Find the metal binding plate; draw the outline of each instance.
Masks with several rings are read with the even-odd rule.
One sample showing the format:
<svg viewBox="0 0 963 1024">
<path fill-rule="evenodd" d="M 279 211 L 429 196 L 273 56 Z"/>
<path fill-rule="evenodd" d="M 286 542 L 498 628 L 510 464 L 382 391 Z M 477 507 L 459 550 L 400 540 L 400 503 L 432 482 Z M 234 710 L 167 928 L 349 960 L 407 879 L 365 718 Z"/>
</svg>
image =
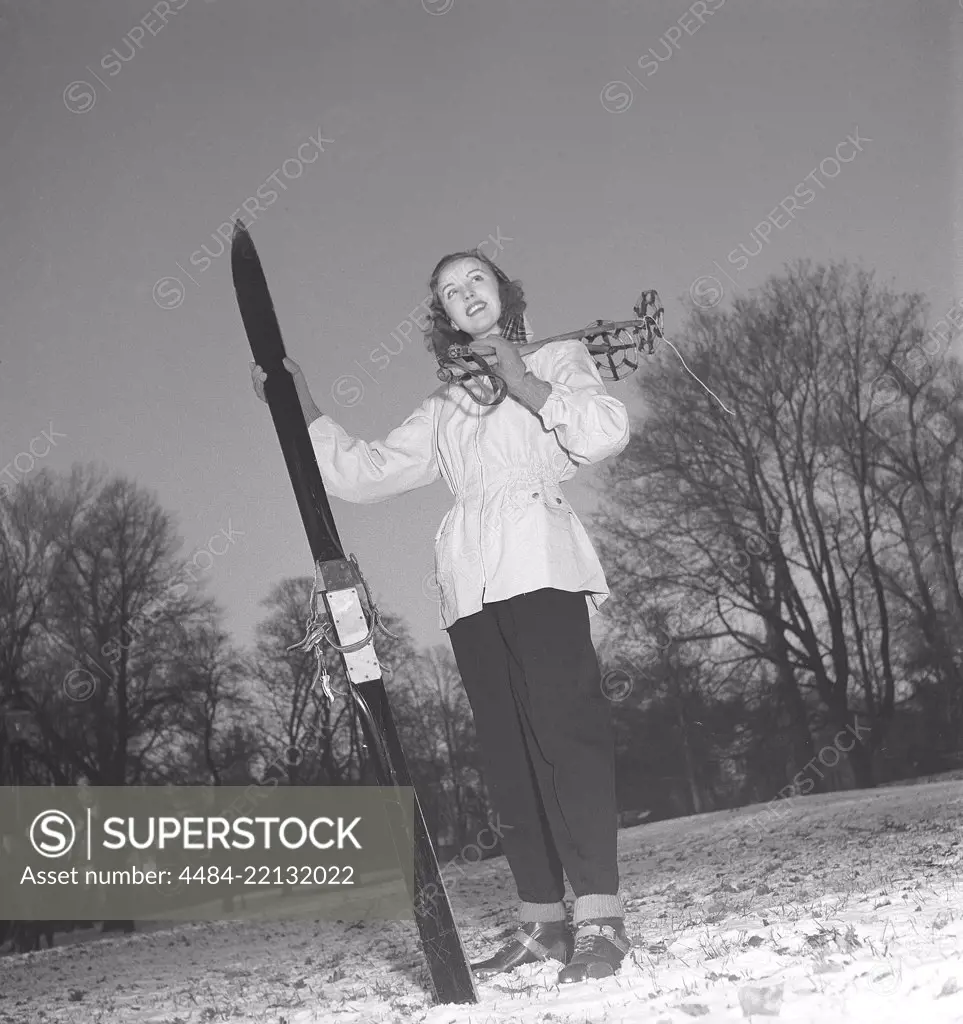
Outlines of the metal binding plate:
<svg viewBox="0 0 963 1024">
<path fill-rule="evenodd" d="M 339 645 L 346 645 L 363 640 L 368 633 L 369 627 L 364 615 L 357 587 L 334 591 L 328 590 L 324 595 Z M 346 671 L 350 682 L 355 683 L 381 679 L 383 674 L 372 641 L 357 651 L 343 653 Z"/>
</svg>

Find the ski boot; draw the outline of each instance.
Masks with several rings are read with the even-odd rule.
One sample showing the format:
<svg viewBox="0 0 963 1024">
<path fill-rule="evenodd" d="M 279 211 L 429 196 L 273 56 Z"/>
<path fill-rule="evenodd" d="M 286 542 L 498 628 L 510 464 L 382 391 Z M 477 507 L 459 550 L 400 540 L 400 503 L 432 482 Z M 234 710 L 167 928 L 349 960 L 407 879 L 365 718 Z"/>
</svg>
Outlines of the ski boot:
<svg viewBox="0 0 963 1024">
<path fill-rule="evenodd" d="M 477 978 L 484 979 L 497 974 L 509 972 L 522 965 L 548 959 L 555 959 L 564 964 L 568 963 L 572 955 L 574 941 L 568 921 L 527 922 L 520 925 L 510 940 L 486 960 L 470 965 Z"/>
</svg>

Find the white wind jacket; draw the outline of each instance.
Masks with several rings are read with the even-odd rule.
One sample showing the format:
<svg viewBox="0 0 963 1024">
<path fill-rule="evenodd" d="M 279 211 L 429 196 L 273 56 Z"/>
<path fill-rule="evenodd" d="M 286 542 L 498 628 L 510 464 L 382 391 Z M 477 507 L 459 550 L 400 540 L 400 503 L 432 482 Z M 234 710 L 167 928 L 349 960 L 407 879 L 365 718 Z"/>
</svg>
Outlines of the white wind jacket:
<svg viewBox="0 0 963 1024">
<path fill-rule="evenodd" d="M 552 386 L 551 395 L 536 415 L 509 395 L 499 406 L 486 407 L 476 403 L 460 384 L 443 385 L 382 441 L 368 442 L 352 438 L 327 414 L 310 423 L 309 432 L 327 493 L 353 503 L 373 503 L 444 478 L 455 500 L 435 536 L 435 567 L 442 629 L 482 609 L 481 605 L 547 587 L 573 592 L 586 591 L 590 617 L 610 595 L 603 570 L 585 529 L 562 492 L 559 484 L 574 477 L 579 465 L 599 462 L 624 450 L 630 437 L 628 413 L 623 403 L 608 395 L 596 366 L 582 341 L 554 342 L 523 358 L 527 368 Z"/>
</svg>

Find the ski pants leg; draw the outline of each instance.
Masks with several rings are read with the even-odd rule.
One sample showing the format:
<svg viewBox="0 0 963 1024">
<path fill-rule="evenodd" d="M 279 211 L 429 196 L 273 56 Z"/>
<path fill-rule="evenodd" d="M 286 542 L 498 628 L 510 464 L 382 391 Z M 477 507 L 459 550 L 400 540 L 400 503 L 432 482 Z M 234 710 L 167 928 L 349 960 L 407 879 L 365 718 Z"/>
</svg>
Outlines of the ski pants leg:
<svg viewBox="0 0 963 1024">
<path fill-rule="evenodd" d="M 456 662 L 471 705 L 489 793 L 504 830 L 501 838 L 522 902 L 555 903 L 564 898 L 563 868 L 576 895 L 618 893 L 617 834 L 614 758 L 614 731 L 609 703 L 601 689 L 600 669 L 591 634 L 585 593 L 547 588 L 484 605 L 481 611 L 458 620 L 448 630 Z"/>
</svg>

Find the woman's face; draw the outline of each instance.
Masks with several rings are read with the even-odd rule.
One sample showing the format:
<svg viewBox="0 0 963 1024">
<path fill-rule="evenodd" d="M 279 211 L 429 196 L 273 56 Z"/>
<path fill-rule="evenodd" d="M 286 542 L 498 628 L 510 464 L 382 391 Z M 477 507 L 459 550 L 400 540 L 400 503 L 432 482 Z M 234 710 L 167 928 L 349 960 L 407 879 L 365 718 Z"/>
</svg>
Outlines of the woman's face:
<svg viewBox="0 0 963 1024">
<path fill-rule="evenodd" d="M 475 258 L 462 258 L 446 266 L 439 277 L 438 294 L 442 305 L 454 326 L 476 338 L 482 338 L 496 331 L 501 309 L 498 281 L 490 270 L 482 261 Z"/>
</svg>

